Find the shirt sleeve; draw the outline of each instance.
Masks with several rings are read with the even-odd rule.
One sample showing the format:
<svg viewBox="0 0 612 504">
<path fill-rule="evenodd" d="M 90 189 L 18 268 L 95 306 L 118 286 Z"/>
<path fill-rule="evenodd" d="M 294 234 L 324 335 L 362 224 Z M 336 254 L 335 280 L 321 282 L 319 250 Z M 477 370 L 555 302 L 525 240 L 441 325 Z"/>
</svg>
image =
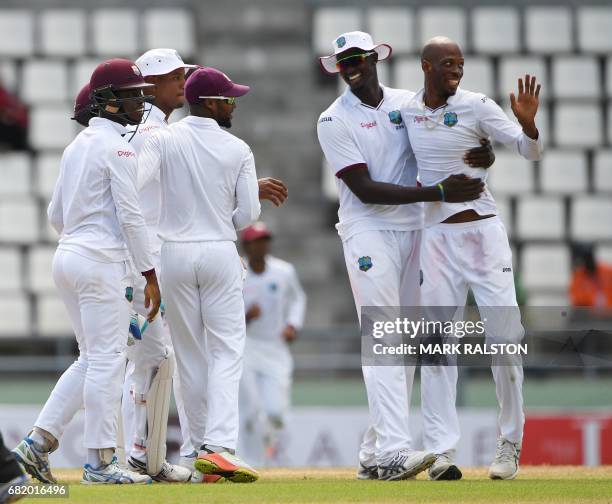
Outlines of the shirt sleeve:
<svg viewBox="0 0 612 504">
<path fill-rule="evenodd" d="M 349 169 L 356 165 L 367 164 L 350 133 L 348 129 L 341 119 L 336 116 L 326 116 L 322 115 L 319 119 L 317 126 L 317 133 L 320 145 L 329 165 L 332 169 L 335 176 L 340 177 L 345 169 Z"/>
<path fill-rule="evenodd" d="M 307 300 L 306 295 L 300 283 L 295 269 L 292 266 L 289 276 L 289 284 L 287 300 L 288 304 L 287 318 L 287 322 L 298 330 L 302 328 L 304 322 Z"/>
<path fill-rule="evenodd" d="M 538 130 L 538 139 L 534 140 L 527 136 L 519 125 L 510 119 L 497 103 L 484 95 L 480 95 L 474 102 L 474 112 L 476 116 L 480 127 L 482 131 L 497 141 L 512 149 L 528 160 L 535 161 L 540 159 L 543 151 L 541 134 Z"/>
<path fill-rule="evenodd" d="M 64 224 L 63 219 L 62 181 L 63 179 L 63 157 L 62 157 L 59 174 L 50 203 L 47 210 L 48 219 L 52 227 L 61 235 L 63 231 Z"/>
<path fill-rule="evenodd" d="M 136 184 L 138 164 L 136 155 L 133 150 L 118 151 L 114 150 L 110 152 L 108 164 L 111 191 L 116 210 L 116 214 L 126 243 L 138 272 L 145 272 L 154 268 L 146 225 L 140 208 Z"/>
<path fill-rule="evenodd" d="M 160 180 L 160 173 L 162 154 L 162 140 L 159 134 L 151 134 L 144 143 L 138 157 L 137 189 L 139 191 L 153 179 Z"/>
<path fill-rule="evenodd" d="M 241 230 L 259 218 L 261 207 L 259 199 L 259 190 L 255 167 L 254 157 L 250 147 L 248 151 L 243 159 L 236 184 L 236 207 L 233 213 L 232 218 L 233 223 L 236 230 Z"/>
</svg>

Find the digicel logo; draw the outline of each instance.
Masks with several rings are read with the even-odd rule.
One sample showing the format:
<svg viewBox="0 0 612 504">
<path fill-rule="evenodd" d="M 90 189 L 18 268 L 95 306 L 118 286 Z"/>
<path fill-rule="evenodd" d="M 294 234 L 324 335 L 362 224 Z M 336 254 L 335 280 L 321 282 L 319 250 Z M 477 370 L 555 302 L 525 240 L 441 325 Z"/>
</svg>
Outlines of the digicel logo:
<svg viewBox="0 0 612 504">
<path fill-rule="evenodd" d="M 134 156 L 135 158 L 136 154 L 134 152 L 130 151 L 123 151 L 119 150 L 121 151 L 117 151 L 119 157 L 129 157 Z"/>
</svg>

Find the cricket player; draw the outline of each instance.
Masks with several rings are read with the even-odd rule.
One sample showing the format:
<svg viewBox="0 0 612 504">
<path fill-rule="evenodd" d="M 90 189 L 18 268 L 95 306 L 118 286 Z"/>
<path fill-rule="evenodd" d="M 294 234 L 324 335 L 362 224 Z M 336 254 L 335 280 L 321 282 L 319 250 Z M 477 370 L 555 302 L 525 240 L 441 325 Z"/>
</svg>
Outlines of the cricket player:
<svg viewBox="0 0 612 504">
<path fill-rule="evenodd" d="M 317 129 L 319 141 L 328 163 L 335 174 L 340 200 L 338 232 L 342 240 L 346 264 L 359 320 L 362 306 L 420 306 L 420 237 L 423 224 L 423 201 L 440 201 L 443 197 L 458 202 L 476 200 L 484 187 L 481 181 L 463 176 L 451 176 L 437 185 L 417 187 L 415 163 L 400 112 L 400 105 L 413 96 L 411 91 L 388 88 L 378 82 L 376 63 L 391 56 L 391 47 L 386 44 L 374 44 L 370 35 L 363 32 L 347 32 L 333 40 L 334 54 L 320 59 L 323 69 L 329 73 L 339 73 L 349 88 L 319 117 Z M 363 372 L 368 398 L 371 426 L 365 434 L 359 456 L 358 478 L 392 480 L 410 478 L 430 466 L 436 460 L 433 452 L 412 451 L 408 419 L 408 412 L 414 372 L 414 367 L 392 366 L 363 366 Z M 489 147 L 480 147 L 463 154 L 466 163 L 487 167 L 492 163 Z"/>
<path fill-rule="evenodd" d="M 69 314 L 79 347 L 79 357 L 61 377 L 35 423 L 33 431 L 14 450 L 15 455 L 30 474 L 43 482 L 56 483 L 49 466 L 48 454 L 56 449 L 64 428 L 81 407 L 85 408 L 84 444 L 88 451 L 82 479 L 83 484 L 151 483 L 151 478 L 120 467 L 115 457 L 117 415 L 125 366 L 126 331 L 130 320 L 130 307 L 125 298 L 127 288 L 131 286 L 130 258 L 146 280 L 144 294 L 148 320 L 152 322 L 157 314 L 161 299 L 144 220 L 138 204 L 136 188 L 137 164 L 135 151 L 124 138 L 127 124 L 138 124 L 143 117 L 145 97 L 142 90 L 150 88 L 133 61 L 122 59 L 112 59 L 99 64 L 90 78 L 91 97 L 98 114 L 64 151 L 59 176 L 48 211 L 49 221 L 61 236 L 53 264 L 53 278 Z"/>
<path fill-rule="evenodd" d="M 173 338 L 185 408 L 194 446 L 202 445 L 194 466 L 198 471 L 236 482 L 248 482 L 258 479 L 258 473 L 235 455 L 238 430 L 238 395 L 245 336 L 244 304 L 242 290 L 245 271 L 235 246 L 236 230 L 244 228 L 256 219 L 260 212 L 259 192 L 253 155 L 247 144 L 221 128 L 230 128 L 236 99 L 249 91 L 249 87 L 233 83 L 224 73 L 212 68 L 201 68 L 191 74 L 185 85 L 185 95 L 191 111 L 188 117 L 151 136 L 144 145 L 139 174 L 145 180 L 152 173 L 161 172 L 162 202 L 159 235 L 162 240 L 162 282 L 165 288 L 166 315 Z"/>
<path fill-rule="evenodd" d="M 155 481 L 170 482 L 183 482 L 190 479 L 192 470 L 166 462 L 166 438 L 171 389 L 173 383 L 183 442 L 180 455 L 189 455 L 193 452 L 179 384 L 176 378 L 174 353 L 167 325 L 161 316 L 147 325 L 140 338 L 131 338 L 127 353 L 129 361 L 126 372 L 121 410 L 127 463 L 133 471 L 150 475 Z M 153 85 L 150 92 L 154 98 L 148 106 L 144 122 L 134 128 L 130 143 L 139 154 L 146 139 L 156 131 L 168 128 L 168 119 L 174 110 L 182 107 L 184 103 L 185 72 L 197 65 L 186 65 L 175 49 L 158 48 L 147 51 L 135 61 L 146 82 Z M 161 189 L 159 176 L 149 178 L 142 187 L 138 187 L 140 205 L 146 223 L 156 271 L 160 271 L 161 241 L 157 235 L 161 206 Z M 139 281 L 134 289 L 133 304 L 138 315 L 145 316 L 146 312 Z"/>
<path fill-rule="evenodd" d="M 458 88 L 463 74 L 464 57 L 458 45 L 446 37 L 435 37 L 422 50 L 422 67 L 425 77 L 425 87 L 415 95 L 402 110 L 403 121 L 418 164 L 419 178 L 424 186 L 438 185 L 446 176 L 462 174 L 486 180 L 487 174 L 485 170 L 466 166 L 461 156 L 464 151 L 478 144 L 480 139 L 488 136 L 512 149 L 528 160 L 539 160 L 542 152 L 542 140 L 535 123 L 540 88 L 535 78 L 528 75 L 518 81 L 518 95 L 510 94 L 512 110 L 519 124 L 512 122 L 498 105 L 487 96 Z M 518 343 L 523 336 L 512 271 L 512 256 L 505 228 L 498 216 L 495 201 L 486 186 L 480 198 L 462 203 L 450 202 L 447 197 L 438 202 L 425 202 L 425 227 L 421 251 L 421 267 L 423 271 L 422 306 L 464 307 L 468 288 L 472 289 L 483 320 L 487 320 L 486 336 L 497 341 Z M 421 385 L 425 449 L 439 455 L 436 463 L 445 468 L 455 467 L 453 460 L 459 436 L 459 427 L 455 404 L 457 372 L 457 366 L 422 366 L 421 371 Z M 523 372 L 521 362 L 494 359 L 492 368 L 499 405 L 497 452 L 488 474 L 492 479 L 511 479 L 517 476 L 524 421 L 522 392 Z"/>
<path fill-rule="evenodd" d="M 303 325 L 306 306 L 306 296 L 300 284 L 295 268 L 289 263 L 269 254 L 272 235 L 264 222 L 257 222 L 243 230 L 241 237 L 242 245 L 247 258 L 247 274 L 244 287 L 244 300 L 246 312 L 247 335 L 244 353 L 244 368 L 241 382 L 240 401 L 241 424 L 244 428 L 245 446 L 261 448 L 261 440 L 253 438 L 263 430 L 263 443 L 266 459 L 270 462 L 278 456 L 278 441 L 279 435 L 286 422 L 285 418 L 290 401 L 293 361 L 289 347 Z"/>
<path fill-rule="evenodd" d="M 83 127 L 87 127 L 90 119 L 96 116 L 92 107 L 91 91 L 89 81 L 79 91 L 75 99 L 73 117 L 70 119 L 74 120 Z"/>
</svg>

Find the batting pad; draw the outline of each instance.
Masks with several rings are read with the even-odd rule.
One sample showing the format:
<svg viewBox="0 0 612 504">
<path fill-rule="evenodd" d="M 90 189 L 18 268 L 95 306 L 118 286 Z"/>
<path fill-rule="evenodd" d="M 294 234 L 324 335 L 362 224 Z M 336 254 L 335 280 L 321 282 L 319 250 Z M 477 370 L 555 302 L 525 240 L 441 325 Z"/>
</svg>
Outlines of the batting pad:
<svg viewBox="0 0 612 504">
<path fill-rule="evenodd" d="M 174 360 L 169 354 L 161 363 L 158 367 L 146 398 L 147 416 L 147 472 L 151 475 L 157 475 L 161 470 L 166 457 L 166 437 L 170 398 L 174 368 Z"/>
</svg>

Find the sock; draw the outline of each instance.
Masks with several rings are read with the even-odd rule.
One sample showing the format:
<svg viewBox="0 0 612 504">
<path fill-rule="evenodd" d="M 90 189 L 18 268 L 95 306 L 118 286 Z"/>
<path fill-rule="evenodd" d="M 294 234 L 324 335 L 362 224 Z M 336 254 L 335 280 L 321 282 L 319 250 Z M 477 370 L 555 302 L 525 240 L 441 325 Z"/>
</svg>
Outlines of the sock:
<svg viewBox="0 0 612 504">
<path fill-rule="evenodd" d="M 87 462 L 91 467 L 95 469 L 99 469 L 102 464 L 100 457 L 99 450 L 97 449 L 88 449 L 87 452 Z"/>
<path fill-rule="evenodd" d="M 43 436 L 39 432 L 33 431 L 29 437 L 34 441 L 34 445 L 37 450 L 44 452 L 49 452 L 49 441 Z"/>
</svg>

